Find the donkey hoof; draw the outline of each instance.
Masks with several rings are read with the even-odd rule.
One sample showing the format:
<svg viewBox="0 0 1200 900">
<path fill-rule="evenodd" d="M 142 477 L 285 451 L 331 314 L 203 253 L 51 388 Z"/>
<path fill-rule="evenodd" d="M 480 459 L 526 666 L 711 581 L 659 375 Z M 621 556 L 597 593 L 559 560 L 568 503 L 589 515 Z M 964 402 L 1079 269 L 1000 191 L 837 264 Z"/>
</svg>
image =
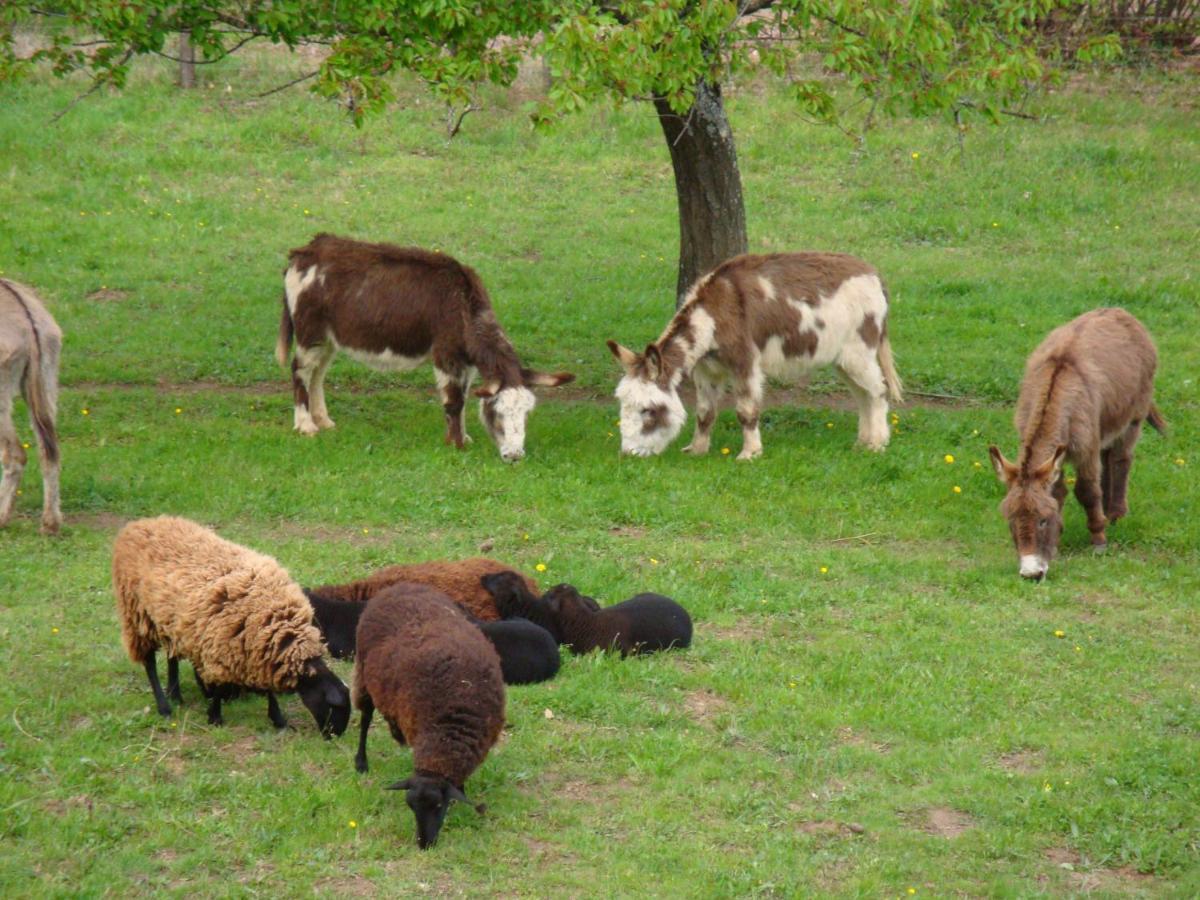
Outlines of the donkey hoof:
<svg viewBox="0 0 1200 900">
<path fill-rule="evenodd" d="M 1092 544 L 1092 551 L 1094 555 L 1101 555 L 1105 554 L 1108 548 L 1108 545 L 1106 541 L 1097 542 Z"/>
</svg>

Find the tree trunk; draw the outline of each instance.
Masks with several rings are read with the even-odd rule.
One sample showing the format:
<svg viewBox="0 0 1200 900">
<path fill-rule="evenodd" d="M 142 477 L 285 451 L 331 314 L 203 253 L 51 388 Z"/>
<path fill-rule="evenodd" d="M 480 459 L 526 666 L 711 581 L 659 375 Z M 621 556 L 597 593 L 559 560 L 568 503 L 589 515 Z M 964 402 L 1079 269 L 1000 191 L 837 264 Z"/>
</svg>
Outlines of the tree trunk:
<svg viewBox="0 0 1200 900">
<path fill-rule="evenodd" d="M 665 99 L 657 97 L 654 102 L 673 163 L 679 211 L 680 239 L 676 306 L 681 303 L 687 291 L 695 280 L 724 260 L 747 251 L 748 247 L 744 201 L 733 136 L 723 107 L 719 84 L 700 83 L 692 110 L 682 116 L 673 112 Z"/>
<path fill-rule="evenodd" d="M 190 40 L 190 31 L 182 31 L 179 35 L 179 57 L 180 61 L 179 78 L 180 87 L 187 89 L 193 88 L 195 84 L 195 52 Z"/>
</svg>

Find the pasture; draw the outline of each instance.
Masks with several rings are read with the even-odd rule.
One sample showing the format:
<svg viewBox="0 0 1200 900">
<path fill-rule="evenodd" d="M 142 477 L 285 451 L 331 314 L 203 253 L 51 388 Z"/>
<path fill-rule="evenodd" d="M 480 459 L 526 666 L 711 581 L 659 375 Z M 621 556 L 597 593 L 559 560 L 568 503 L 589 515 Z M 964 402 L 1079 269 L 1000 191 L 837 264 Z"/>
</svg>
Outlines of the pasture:
<svg viewBox="0 0 1200 900">
<path fill-rule="evenodd" d="M 1200 895 L 1200 403 L 1200 284 L 1196 279 L 1200 162 L 1194 77 L 1150 73 L 1079 80 L 1043 101 L 1050 120 L 972 127 L 961 155 L 954 130 L 940 122 L 886 122 L 860 154 L 839 132 L 804 123 L 775 89 L 745 83 L 729 102 L 746 191 L 752 251 L 831 248 L 877 264 L 892 291 L 892 345 L 909 394 L 885 454 L 852 449 L 857 419 L 846 391 L 828 374 L 767 399 L 763 459 L 736 464 L 741 433 L 731 408 L 722 410 L 707 458 L 679 454 L 694 423 L 661 458 L 619 458 L 610 337 L 636 349 L 657 336 L 672 312 L 677 225 L 669 158 L 649 109 L 594 110 L 542 135 L 529 131 L 524 98 L 496 90 L 450 144 L 419 88 L 359 133 L 334 108 L 295 91 L 250 101 L 301 64 L 264 53 L 207 68 L 201 90 L 177 92 L 164 66 L 140 67 L 124 95 L 94 95 L 53 126 L 48 121 L 84 87 L 38 79 L 0 90 L 0 274 L 35 286 L 62 326 L 62 537 L 39 536 L 40 474 L 31 462 L 13 523 L 0 533 L 0 891 L 2 895 L 524 895 L 861 896 Z M 368 776 L 353 772 L 354 732 L 325 743 L 294 696 L 284 705 L 296 729 L 276 734 L 259 698 L 226 704 L 224 728 L 211 728 L 185 664 L 184 706 L 170 722 L 156 716 L 143 672 L 123 655 L 110 586 L 111 540 L 123 521 L 161 513 L 183 514 L 280 560 L 302 584 L 350 580 L 388 563 L 489 553 L 551 584 L 567 580 L 607 604 L 650 589 L 683 602 L 698 627 L 691 650 L 629 661 L 598 655 L 567 659 L 555 681 L 509 690 L 507 732 L 467 787 L 489 812 L 453 807 L 436 850 L 419 853 L 404 798 L 381 788 L 411 772 L 410 755 L 375 724 Z M 334 430 L 308 440 L 293 433 L 290 381 L 272 359 L 286 253 L 320 230 L 442 249 L 477 269 L 526 365 L 577 373 L 577 384 L 539 392 L 523 463 L 503 464 L 469 404 L 467 451 L 446 447 L 431 369 L 381 376 L 339 356 L 326 383 Z M 1091 555 L 1082 510 L 1069 499 L 1061 554 L 1041 585 L 1020 581 L 986 446 L 1017 451 L 1011 413 L 1025 356 L 1054 325 L 1100 305 L 1122 305 L 1144 321 L 1160 349 L 1157 401 L 1172 431 L 1142 436 L 1130 481 L 1130 516 L 1111 529 L 1108 555 Z"/>
</svg>

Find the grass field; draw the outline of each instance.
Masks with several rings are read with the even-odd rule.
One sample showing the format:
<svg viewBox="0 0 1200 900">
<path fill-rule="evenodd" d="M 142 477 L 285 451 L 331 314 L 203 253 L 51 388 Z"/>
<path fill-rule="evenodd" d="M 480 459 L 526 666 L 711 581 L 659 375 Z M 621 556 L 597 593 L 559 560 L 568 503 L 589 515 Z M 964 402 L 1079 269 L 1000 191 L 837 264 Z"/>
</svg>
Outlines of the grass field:
<svg viewBox="0 0 1200 900">
<path fill-rule="evenodd" d="M 0 273 L 37 286 L 66 332 L 60 411 L 65 529 L 59 540 L 38 536 L 39 474 L 29 466 L 16 520 L 0 534 L 0 895 L 522 895 L 861 896 L 1200 895 L 1200 433 L 1198 429 L 1200 137 L 1195 79 L 1152 74 L 1087 79 L 1044 100 L 1049 121 L 973 129 L 962 153 L 943 123 L 898 121 L 873 134 L 863 155 L 835 131 L 806 125 L 775 92 L 746 84 L 731 97 L 754 250 L 818 248 L 851 251 L 879 265 L 895 299 L 891 330 L 899 368 L 913 396 L 884 455 L 852 449 L 856 421 L 835 381 L 823 376 L 765 414 L 763 459 L 735 464 L 740 434 L 731 410 L 721 413 L 710 457 L 619 458 L 609 336 L 636 347 L 658 335 L 671 310 L 677 235 L 670 163 L 647 108 L 594 111 L 547 134 L 530 133 L 522 98 L 497 91 L 448 145 L 436 109 L 416 90 L 359 134 L 333 109 L 298 92 L 247 100 L 287 76 L 279 60 L 264 54 L 206 69 L 209 86 L 183 95 L 160 66 L 140 69 L 125 95 L 95 96 L 49 125 L 82 85 L 36 80 L 0 89 Z M 226 728 L 209 728 L 190 676 L 177 718 L 157 717 L 143 673 L 123 655 L 109 584 L 110 542 L 124 520 L 162 512 L 190 516 L 281 560 L 302 584 L 350 579 L 386 563 L 473 554 L 488 539 L 494 556 L 614 603 L 642 589 L 671 594 L 691 610 L 698 629 L 691 650 L 644 659 L 568 658 L 556 681 L 509 691 L 507 734 L 466 787 L 489 813 L 454 808 L 435 851 L 419 853 L 403 798 L 381 787 L 410 773 L 410 755 L 375 728 L 370 775 L 354 774 L 352 736 L 324 743 L 297 698 L 287 699 L 295 730 L 275 734 L 260 698 L 226 705 Z M 310 441 L 292 433 L 290 389 L 272 357 L 285 253 L 320 230 L 440 248 L 477 267 L 527 364 L 578 372 L 578 386 L 541 393 L 522 464 L 503 465 L 471 409 L 469 450 L 446 449 L 430 371 L 386 377 L 339 359 L 327 382 L 336 429 Z M 1070 500 L 1062 552 L 1042 585 L 1020 581 L 985 447 L 1016 451 L 1010 413 L 1025 356 L 1051 327 L 1097 305 L 1124 305 L 1147 325 L 1160 346 L 1158 401 L 1173 431 L 1143 437 L 1131 482 L 1131 516 L 1111 529 L 1107 556 L 1090 554 L 1081 510 Z"/>
</svg>

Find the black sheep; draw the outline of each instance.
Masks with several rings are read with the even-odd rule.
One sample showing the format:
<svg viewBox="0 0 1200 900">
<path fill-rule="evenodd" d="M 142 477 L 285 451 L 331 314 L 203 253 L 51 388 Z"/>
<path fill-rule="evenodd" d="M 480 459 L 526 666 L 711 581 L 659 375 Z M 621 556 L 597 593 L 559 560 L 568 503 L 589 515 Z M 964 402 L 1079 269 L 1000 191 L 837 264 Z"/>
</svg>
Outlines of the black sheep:
<svg viewBox="0 0 1200 900">
<path fill-rule="evenodd" d="M 498 621 L 482 621 L 463 610 L 464 614 L 492 643 L 500 658 L 504 683 L 511 685 L 536 683 L 553 678 L 560 666 L 558 643 L 550 633 L 528 620 L 517 618 Z M 314 621 L 321 633 L 332 656 L 338 659 L 352 659 L 355 654 L 357 625 L 368 603 L 329 598 L 309 589 L 303 590 L 314 610 Z"/>
<path fill-rule="evenodd" d="M 574 653 L 581 654 L 596 649 L 618 649 L 622 656 L 690 646 L 693 622 L 686 610 L 670 598 L 655 593 L 643 593 L 611 607 L 601 608 L 593 598 L 582 595 L 571 585 L 561 584 L 550 589 L 540 599 L 533 596 L 522 582 L 507 572 L 482 577 L 481 582 L 493 595 L 503 616 L 523 616 L 545 628 L 561 643 L 567 644 Z"/>
</svg>

